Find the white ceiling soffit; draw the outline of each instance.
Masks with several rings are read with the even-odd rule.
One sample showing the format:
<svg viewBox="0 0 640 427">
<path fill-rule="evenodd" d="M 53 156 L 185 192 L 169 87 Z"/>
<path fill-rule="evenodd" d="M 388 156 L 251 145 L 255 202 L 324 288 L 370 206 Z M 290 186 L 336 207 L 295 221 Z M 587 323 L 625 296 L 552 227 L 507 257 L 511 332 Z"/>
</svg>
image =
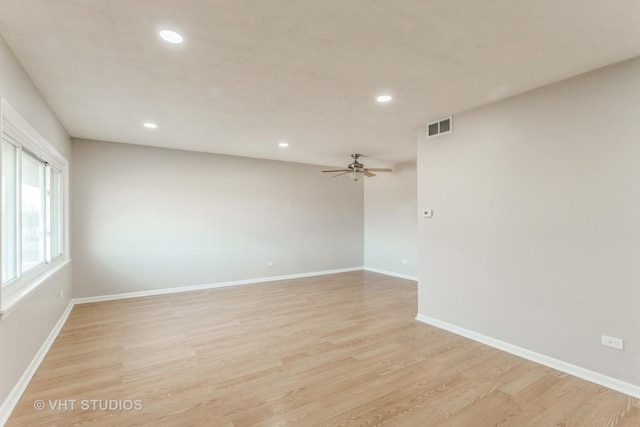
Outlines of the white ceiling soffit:
<svg viewBox="0 0 640 427">
<path fill-rule="evenodd" d="M 486 0 L 397 1 L 363 0 L 1 0 L 0 5 L 0 32 L 73 137 L 272 159 L 341 166 L 349 162 L 349 153 L 360 152 L 368 155 L 367 165 L 390 164 L 415 159 L 417 132 L 426 122 L 629 58 L 640 55 L 640 1 L 636 0 Z M 159 39 L 160 29 L 174 29 L 184 36 L 184 44 L 172 45 Z M 383 104 L 375 103 L 377 94 L 393 94 L 393 101 Z M 159 125 L 150 131 L 141 124 L 150 121 Z M 290 144 L 286 150 L 277 146 L 283 139 Z"/>
</svg>

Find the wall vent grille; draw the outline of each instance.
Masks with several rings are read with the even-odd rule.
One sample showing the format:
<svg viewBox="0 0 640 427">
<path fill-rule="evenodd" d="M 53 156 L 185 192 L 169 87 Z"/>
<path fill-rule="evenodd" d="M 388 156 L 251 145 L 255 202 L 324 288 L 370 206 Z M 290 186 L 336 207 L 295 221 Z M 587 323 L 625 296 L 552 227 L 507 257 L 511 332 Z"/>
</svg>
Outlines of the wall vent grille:
<svg viewBox="0 0 640 427">
<path fill-rule="evenodd" d="M 428 139 L 445 134 L 451 133 L 453 129 L 453 116 L 449 116 L 426 124 L 426 139 Z"/>
</svg>

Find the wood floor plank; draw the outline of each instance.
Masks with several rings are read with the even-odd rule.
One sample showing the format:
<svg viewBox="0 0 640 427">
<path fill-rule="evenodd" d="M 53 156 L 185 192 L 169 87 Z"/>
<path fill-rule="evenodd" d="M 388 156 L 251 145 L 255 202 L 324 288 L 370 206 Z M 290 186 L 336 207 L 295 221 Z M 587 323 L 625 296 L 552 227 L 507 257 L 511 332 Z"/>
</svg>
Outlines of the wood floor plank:
<svg viewBox="0 0 640 427">
<path fill-rule="evenodd" d="M 8 426 L 126 425 L 131 426 L 372 426 L 385 425 L 427 427 L 540 426 L 621 427 L 640 426 L 640 402 L 630 397 L 415 321 L 417 290 L 414 282 L 362 271 L 318 277 L 78 305 L 74 309 L 8 421 Z M 81 407 L 82 401 L 104 404 L 140 401 L 141 409 Z M 33 406 L 38 398 L 46 404 L 42 411 Z M 63 409 L 54 405 L 59 401 L 68 403 Z M 72 399 L 77 403 L 72 410 L 67 405 Z"/>
</svg>

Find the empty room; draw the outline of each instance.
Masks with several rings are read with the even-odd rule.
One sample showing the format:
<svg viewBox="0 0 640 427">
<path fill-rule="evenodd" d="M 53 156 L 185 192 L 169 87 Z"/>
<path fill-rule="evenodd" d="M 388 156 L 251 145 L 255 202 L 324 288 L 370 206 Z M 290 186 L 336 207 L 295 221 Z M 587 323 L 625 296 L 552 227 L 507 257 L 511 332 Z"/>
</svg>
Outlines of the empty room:
<svg viewBox="0 0 640 427">
<path fill-rule="evenodd" d="M 434 426 L 481 427 L 490 426 L 640 427 L 640 1 L 372 0 L 0 0 L 1 271 L 0 302 L 0 426 Z"/>
</svg>

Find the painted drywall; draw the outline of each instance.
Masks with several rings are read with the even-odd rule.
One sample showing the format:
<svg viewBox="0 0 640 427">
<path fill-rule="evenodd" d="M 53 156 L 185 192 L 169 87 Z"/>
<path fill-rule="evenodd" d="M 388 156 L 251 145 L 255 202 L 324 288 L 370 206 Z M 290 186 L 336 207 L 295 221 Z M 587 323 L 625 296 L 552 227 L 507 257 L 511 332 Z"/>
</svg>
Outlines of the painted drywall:
<svg viewBox="0 0 640 427">
<path fill-rule="evenodd" d="M 640 385 L 640 229 L 640 168 L 637 163 L 640 158 L 640 59 L 636 59 L 454 116 L 454 133 L 425 141 L 422 134 L 418 141 L 418 209 L 434 209 L 433 219 L 419 219 L 419 314 L 430 317 L 589 369 L 634 385 Z M 624 352 L 601 346 L 602 333 L 626 340 Z"/>
<path fill-rule="evenodd" d="M 378 173 L 376 177 L 364 179 L 365 205 L 365 231 L 364 236 L 365 266 L 370 269 L 386 272 L 403 276 L 417 277 L 417 175 L 415 162 L 408 162 L 394 165 L 392 173 Z"/>
<path fill-rule="evenodd" d="M 64 311 L 70 300 L 72 285 L 71 265 L 68 264 L 47 281 L 10 313 L 0 320 L 0 418 L 2 414 L 1 407 L 42 345 Z M 0 37 L 0 97 L 4 98 L 18 113 L 68 160 L 70 160 L 71 144 L 68 134 L 4 41 Z M 64 291 L 64 298 L 59 298 L 59 291 Z"/>
<path fill-rule="evenodd" d="M 363 184 L 322 174 L 319 166 L 85 140 L 73 140 L 74 245 L 76 269 L 75 296 L 85 297 L 268 277 L 363 266 Z"/>
</svg>

